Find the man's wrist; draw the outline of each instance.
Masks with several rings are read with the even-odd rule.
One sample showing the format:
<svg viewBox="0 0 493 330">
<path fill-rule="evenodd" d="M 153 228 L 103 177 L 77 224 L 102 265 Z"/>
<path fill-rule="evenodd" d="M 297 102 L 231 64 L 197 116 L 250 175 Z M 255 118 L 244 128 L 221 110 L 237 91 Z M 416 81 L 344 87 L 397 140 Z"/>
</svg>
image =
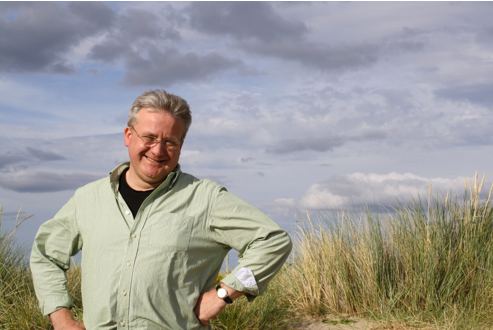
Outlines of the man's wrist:
<svg viewBox="0 0 493 330">
<path fill-rule="evenodd" d="M 219 284 L 216 288 L 216 294 L 218 298 L 223 300 L 228 304 L 232 304 L 233 302 L 233 300 L 229 297 L 228 292 L 228 290 L 220 285 Z"/>
<path fill-rule="evenodd" d="M 74 321 L 72 314 L 68 308 L 64 307 L 54 312 L 49 314 L 50 319 L 52 323 L 55 327 L 58 325 L 64 324 L 68 322 Z"/>
<path fill-rule="evenodd" d="M 222 282 L 220 283 L 219 283 L 218 287 L 220 287 L 226 290 L 228 298 L 229 298 L 233 301 L 238 298 L 245 294 L 245 292 L 238 291 L 226 285 L 226 284 Z M 217 288 L 216 289 L 217 291 Z"/>
</svg>

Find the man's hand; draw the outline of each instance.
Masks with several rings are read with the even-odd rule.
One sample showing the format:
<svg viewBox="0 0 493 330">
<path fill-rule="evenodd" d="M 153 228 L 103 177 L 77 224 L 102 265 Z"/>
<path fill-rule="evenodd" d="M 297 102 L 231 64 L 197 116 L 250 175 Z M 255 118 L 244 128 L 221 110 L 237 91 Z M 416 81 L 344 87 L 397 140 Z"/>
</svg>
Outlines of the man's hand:
<svg viewBox="0 0 493 330">
<path fill-rule="evenodd" d="M 209 326 L 211 319 L 217 319 L 217 315 L 224 310 L 227 304 L 223 299 L 218 298 L 215 287 L 209 291 L 205 293 L 201 294 L 194 309 L 194 311 L 202 325 Z M 223 283 L 220 285 L 228 291 L 228 296 L 233 300 L 245 294 L 244 292 L 237 291 L 227 286 Z"/>
<path fill-rule="evenodd" d="M 66 308 L 63 308 L 53 313 L 49 314 L 54 330 L 86 330 L 84 324 L 74 320 L 70 311 Z"/>
</svg>

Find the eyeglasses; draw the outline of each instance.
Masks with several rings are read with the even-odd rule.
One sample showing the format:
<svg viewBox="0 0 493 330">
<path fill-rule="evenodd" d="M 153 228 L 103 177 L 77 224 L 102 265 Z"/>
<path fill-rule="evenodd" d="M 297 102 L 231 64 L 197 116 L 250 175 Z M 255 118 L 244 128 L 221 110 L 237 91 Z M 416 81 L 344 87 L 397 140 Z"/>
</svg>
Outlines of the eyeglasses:
<svg viewBox="0 0 493 330">
<path fill-rule="evenodd" d="M 158 140 L 157 138 L 150 136 L 140 136 L 133 126 L 130 126 L 134 131 L 139 138 L 143 141 L 145 146 L 151 148 L 160 143 L 164 146 L 165 146 L 168 151 L 172 151 L 176 150 L 179 146 L 180 144 L 179 142 L 175 140 L 167 139 Z"/>
</svg>

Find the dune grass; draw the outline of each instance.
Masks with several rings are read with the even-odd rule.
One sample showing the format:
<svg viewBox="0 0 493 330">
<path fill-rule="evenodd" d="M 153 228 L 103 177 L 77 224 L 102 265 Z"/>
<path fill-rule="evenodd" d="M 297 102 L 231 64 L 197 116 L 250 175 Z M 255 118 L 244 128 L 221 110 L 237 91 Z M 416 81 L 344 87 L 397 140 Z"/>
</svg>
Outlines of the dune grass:
<svg viewBox="0 0 493 330">
<path fill-rule="evenodd" d="M 32 281 L 28 268 L 28 263 L 26 257 L 26 251 L 24 247 L 16 244 L 15 237 L 15 230 L 6 233 L 0 228 L 0 329 L 4 330 L 25 329 L 49 329 L 48 321 L 41 314 L 38 309 L 38 303 L 36 298 Z M 18 226 L 26 218 L 20 221 L 16 221 Z M 0 205 L 0 220 L 2 209 Z"/>
<path fill-rule="evenodd" d="M 493 216 L 490 195 L 481 203 L 480 194 L 482 184 L 477 179 L 473 185 L 466 186 L 465 197 L 461 200 L 446 197 L 440 199 L 429 195 L 428 200 L 417 199 L 407 204 L 398 204 L 396 208 L 385 216 L 379 216 L 368 211 L 357 216 L 353 213 L 323 214 L 317 223 L 305 217 L 296 240 L 296 251 L 290 267 L 282 275 L 290 296 L 299 298 L 290 300 L 292 310 L 303 315 L 321 316 L 330 313 L 336 314 L 369 316 L 377 319 L 414 325 L 431 325 L 443 328 L 466 328 L 473 329 L 493 327 Z"/>
<path fill-rule="evenodd" d="M 403 329 L 407 328 L 436 329 L 493 329 L 493 208 L 489 197 L 480 199 L 482 183 L 478 180 L 473 184 L 467 184 L 463 198 L 431 196 L 424 199 L 418 197 L 410 203 L 399 203 L 393 211 L 380 214 L 368 211 L 361 213 L 354 212 L 322 213 L 316 221 L 307 214 L 294 234 L 295 249 L 288 262 L 263 295 L 250 304 L 243 296 L 228 307 L 213 324 L 213 330 L 254 329 L 289 329 L 301 319 L 309 317 L 322 318 L 330 314 L 350 320 L 352 316 L 372 318 L 380 322 L 374 329 Z M 49 319 L 39 313 L 30 275 L 23 248 L 15 244 L 14 234 L 1 232 L 0 237 L 0 329 L 50 329 Z M 80 268 L 75 266 L 69 270 L 69 287 L 76 304 L 74 311 L 78 319 L 83 318 L 80 288 Z"/>
</svg>

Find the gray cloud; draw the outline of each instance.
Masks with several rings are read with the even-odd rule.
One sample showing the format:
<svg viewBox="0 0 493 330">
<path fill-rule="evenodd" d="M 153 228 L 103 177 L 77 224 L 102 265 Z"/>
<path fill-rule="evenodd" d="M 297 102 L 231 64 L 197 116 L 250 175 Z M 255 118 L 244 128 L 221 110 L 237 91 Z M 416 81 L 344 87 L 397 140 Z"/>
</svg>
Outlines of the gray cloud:
<svg viewBox="0 0 493 330">
<path fill-rule="evenodd" d="M 111 26 L 115 14 L 105 3 L 87 2 L 89 3 L 71 2 L 67 4 L 55 2 L 34 2 L 32 3 L 21 3 L 17 5 L 10 5 L 8 9 L 3 11 L 4 15 L 0 19 L 0 72 L 19 73 L 30 72 L 71 73 L 75 71 L 74 66 L 63 57 L 73 47 L 79 44 L 84 38 L 98 34 L 103 30 Z"/>
<path fill-rule="evenodd" d="M 172 24 L 177 18 L 170 20 L 171 16 L 182 16 L 169 5 L 157 12 L 128 8 L 118 13 L 104 3 L 88 2 L 72 2 L 66 3 L 48 2 L 11 5 L 1 11 L 0 24 L 0 71 L 12 73 L 41 72 L 70 74 L 75 72 L 75 67 L 67 58 L 69 52 L 87 38 L 106 34 L 103 40 L 91 47 L 87 58 L 108 64 L 122 59 L 127 70 L 123 80 L 124 84 L 134 86 L 163 84 L 167 86 L 179 82 L 209 79 L 215 75 L 236 67 L 239 75 L 250 75 L 258 73 L 246 67 L 241 61 L 227 58 L 214 52 L 203 55 L 195 52 L 181 53 L 174 48 L 166 47 L 166 42 L 175 43 L 181 41 L 181 36 Z M 156 48 L 164 46 L 164 50 Z"/>
<path fill-rule="evenodd" d="M 165 40 L 167 39 L 177 41 L 181 39 L 181 38 L 178 32 L 169 26 L 165 27 L 159 24 L 162 17 L 152 12 L 136 9 L 128 9 L 125 13 L 118 18 L 118 33 L 120 36 L 124 36 L 130 40 L 137 40 L 141 38 L 152 40 L 160 39 Z"/>
<path fill-rule="evenodd" d="M 466 101 L 472 103 L 478 104 L 487 107 L 493 107 L 493 83 L 487 83 L 485 84 L 465 85 L 452 87 L 436 90 L 435 93 L 438 97 L 449 100 L 454 101 Z"/>
<path fill-rule="evenodd" d="M 0 175 L 0 187 L 18 192 L 28 192 L 32 193 L 51 192 L 73 189 L 75 189 L 90 182 L 102 177 L 87 173 L 81 173 L 61 174 L 49 172 L 42 172 L 22 171 L 22 172 Z"/>
<path fill-rule="evenodd" d="M 302 151 L 307 150 L 311 150 L 319 152 L 322 152 L 331 150 L 335 147 L 339 147 L 345 144 L 346 140 L 344 138 L 335 136 L 337 137 L 308 137 L 292 139 L 283 140 L 276 146 L 272 148 L 268 148 L 266 151 L 270 153 L 280 154 L 284 154 Z"/>
<path fill-rule="evenodd" d="M 423 50 L 425 42 L 409 40 L 405 37 L 397 36 L 396 37 L 384 39 L 370 43 L 339 43 L 334 45 L 310 42 L 304 39 L 296 40 L 276 40 L 276 42 L 268 42 L 263 40 L 245 41 L 238 46 L 246 51 L 261 55 L 274 57 L 297 62 L 303 65 L 325 71 L 341 71 L 370 66 L 377 62 L 380 57 L 388 55 L 394 55 L 402 53 L 413 53 Z"/>
<path fill-rule="evenodd" d="M 493 45 L 493 27 L 487 27 L 481 30 L 480 30 L 476 37 L 476 40 L 481 43 L 483 43 L 487 45 Z"/>
<path fill-rule="evenodd" d="M 231 107 L 233 111 L 244 115 L 258 117 L 260 114 L 260 103 L 257 97 L 249 94 L 242 94 L 237 97 L 225 100 L 225 107 Z M 231 106 L 234 104 L 236 105 L 233 107 Z"/>
<path fill-rule="evenodd" d="M 205 55 L 200 55 L 194 52 L 190 52 L 183 54 L 172 48 L 167 48 L 164 52 L 154 49 L 150 49 L 148 58 L 144 58 L 139 55 L 134 54 L 127 59 L 127 71 L 124 79 L 124 83 L 131 86 L 152 85 L 161 85 L 168 86 L 180 82 L 184 82 L 194 80 L 206 80 L 212 78 L 217 74 L 233 68 L 239 68 L 244 66 L 242 61 L 226 58 L 214 52 L 209 53 Z"/>
<path fill-rule="evenodd" d="M 245 163 L 255 160 L 255 158 L 251 157 L 245 157 L 247 158 L 242 157 L 238 160 L 240 160 L 240 162 Z"/>
<path fill-rule="evenodd" d="M 9 212 L 1 211 L 1 206 L 0 209 L 1 221 L 11 221 L 22 220 L 25 216 L 26 218 L 27 213 L 23 211 L 19 212 Z"/>
<path fill-rule="evenodd" d="M 7 171 L 17 171 L 21 169 L 27 166 L 19 166 L 11 167 L 11 165 L 15 165 L 33 159 L 25 155 L 13 154 L 8 153 L 0 156 L 0 170 Z M 26 147 L 27 151 L 29 152 L 30 156 L 34 156 L 35 159 L 43 161 L 62 160 L 67 158 L 52 152 L 47 152 L 29 147 Z"/>
<path fill-rule="evenodd" d="M 161 12 L 155 13 L 138 9 L 128 9 L 118 17 L 114 27 L 102 42 L 93 46 L 88 57 L 108 64 L 123 59 L 126 69 L 123 83 L 128 86 L 140 86 L 161 85 L 168 86 L 178 83 L 190 81 L 207 80 L 225 71 L 232 69 L 237 69 L 239 75 L 254 75 L 259 73 L 245 66 L 242 61 L 227 58 L 215 52 L 200 54 L 196 52 L 181 53 L 174 46 L 182 40 L 180 33 L 175 28 L 184 20 L 179 13 L 169 5 Z"/>
<path fill-rule="evenodd" d="M 92 47 L 88 58 L 106 63 L 111 63 L 117 60 L 124 60 L 126 71 L 123 81 L 126 86 L 140 86 L 161 85 L 168 86 L 178 83 L 190 81 L 207 80 L 225 71 L 232 69 L 237 69 L 239 74 L 244 75 L 256 74 L 256 72 L 248 69 L 241 61 L 227 58 L 215 52 L 204 54 L 193 52 L 181 53 L 176 48 L 167 46 L 181 41 L 181 35 L 167 20 L 163 20 L 163 16 L 168 18 L 172 13 L 178 14 L 168 5 L 167 10 L 159 15 L 147 11 L 135 9 L 129 9 L 117 19 L 115 26 L 102 42 Z"/>
<path fill-rule="evenodd" d="M 17 155 L 11 155 L 5 154 L 7 155 L 1 155 L 0 158 L 0 169 L 6 168 L 7 166 L 19 163 L 23 161 L 27 160 L 27 158 L 23 156 Z"/>
<path fill-rule="evenodd" d="M 387 105 L 392 111 L 399 110 L 408 110 L 414 108 L 414 100 L 413 95 L 411 91 L 406 89 L 386 89 L 384 90 L 380 90 L 375 93 L 382 95 L 386 100 Z"/>
<path fill-rule="evenodd" d="M 108 63 L 110 63 L 118 59 L 119 59 L 131 50 L 127 44 L 117 39 L 108 38 L 101 43 L 93 46 L 88 56 L 90 59 L 97 60 Z"/>
<path fill-rule="evenodd" d="M 308 27 L 301 21 L 289 21 L 277 14 L 269 3 L 261 2 L 193 2 L 188 9 L 190 17 L 190 25 L 199 31 L 215 35 L 229 35 L 241 41 L 236 45 L 247 51 L 266 56 L 270 56 L 292 61 L 296 61 L 309 66 L 324 70 L 339 70 L 357 66 L 365 66 L 376 62 L 380 47 L 368 44 L 356 45 L 345 45 L 331 46 L 323 44 L 318 44 L 304 40 L 303 36 L 308 32 Z"/>
<path fill-rule="evenodd" d="M 284 40 L 297 40 L 309 30 L 303 22 L 297 21 L 288 21 L 275 12 L 270 4 L 265 2 L 193 2 L 186 10 L 190 16 L 190 25 L 197 30 L 211 34 L 218 35 L 229 35 L 235 38 L 244 39 L 250 39 L 252 38 L 268 42 Z"/>
<path fill-rule="evenodd" d="M 76 16 L 76 18 L 81 20 L 79 27 L 86 29 L 88 33 L 96 33 L 103 29 L 110 27 L 113 23 L 116 16 L 115 12 L 107 5 L 102 2 L 69 2 L 67 5 L 71 13 Z"/>
<path fill-rule="evenodd" d="M 353 45 L 341 44 L 334 46 L 303 41 L 298 43 L 294 43 L 289 41 L 281 42 L 272 43 L 264 42 L 257 42 L 243 43 L 240 47 L 247 51 L 266 56 L 270 56 L 287 60 L 299 62 L 304 65 L 316 68 L 325 71 L 335 70 L 337 71 L 351 68 L 368 66 L 374 64 L 378 59 L 381 47 L 375 44 L 365 44 Z"/>
<path fill-rule="evenodd" d="M 119 16 L 115 22 L 115 26 L 102 42 L 93 46 L 88 56 L 89 58 L 107 63 L 110 63 L 121 58 L 125 58 L 129 55 L 133 54 L 135 46 L 141 51 L 147 51 L 151 46 L 157 42 L 162 42 L 171 41 L 176 42 L 182 40 L 179 32 L 171 26 L 166 26 L 162 24 L 162 18 L 154 13 L 138 9 L 128 9 L 125 13 Z"/>
<path fill-rule="evenodd" d="M 128 8 L 117 11 L 103 3 L 89 2 L 41 2 L 2 5 L 0 20 L 0 72 L 20 73 L 25 72 L 74 73 L 76 69 L 67 57 L 72 49 L 88 38 L 105 35 L 104 40 L 92 39 L 94 43 L 88 54 L 88 58 L 107 64 L 122 60 L 127 71 L 124 77 L 124 84 L 134 86 L 162 84 L 169 85 L 182 82 L 209 79 L 227 70 L 236 69 L 239 76 L 250 76 L 260 74 L 239 60 L 228 58 L 215 52 L 205 53 L 193 52 L 179 53 L 175 44 L 184 42 L 178 29 L 186 24 L 200 32 L 216 36 L 231 36 L 231 46 L 250 53 L 292 61 L 324 71 L 338 71 L 369 66 L 373 64 L 383 55 L 422 50 L 424 42 L 414 40 L 416 33 L 407 32 L 394 38 L 386 38 L 370 43 L 348 44 L 327 44 L 308 41 L 306 37 L 310 31 L 307 24 L 299 20 L 285 18 L 268 2 L 193 2 L 183 10 L 176 10 L 169 4 L 156 11 Z"/>
<path fill-rule="evenodd" d="M 168 5 L 155 12 L 132 8 L 126 8 L 118 12 L 104 3 L 86 2 L 53 3 L 47 2 L 4 6 L 0 23 L 0 71 L 15 73 L 28 72 L 75 73 L 75 66 L 66 58 L 72 49 L 88 38 L 105 34 L 104 39 L 93 45 L 88 54 L 88 58 L 107 64 L 123 61 L 126 71 L 123 83 L 129 86 L 137 86 L 163 84 L 167 86 L 187 81 L 208 80 L 228 70 L 235 69 L 238 76 L 250 76 L 259 74 L 256 70 L 247 66 L 240 60 L 228 58 L 216 52 L 202 53 L 190 51 L 185 53 L 177 51 L 176 44 L 182 42 L 182 36 L 177 29 L 188 21 L 189 25 L 198 31 L 215 36 L 231 36 L 232 46 L 249 53 L 292 61 L 324 71 L 338 71 L 369 66 L 375 63 L 382 54 L 416 51 L 422 48 L 423 43 L 408 39 L 415 36 L 408 33 L 394 39 L 384 39 L 371 43 L 329 45 L 324 43 L 316 43 L 306 40 L 309 29 L 305 23 L 295 19 L 288 19 L 278 14 L 269 2 L 194 2 L 181 12 Z"/>
<path fill-rule="evenodd" d="M 184 12 L 188 13 L 191 27 L 202 33 L 230 36 L 233 40 L 233 46 L 248 52 L 295 62 L 324 71 L 339 71 L 369 66 L 375 63 L 381 56 L 394 55 L 401 53 L 411 53 L 423 50 L 425 43 L 421 39 L 423 32 L 406 28 L 400 33 L 371 42 L 365 43 L 340 43 L 336 44 L 308 42 L 307 36 L 310 30 L 304 22 L 292 19 L 288 20 L 277 13 L 271 3 L 261 2 L 193 2 Z"/>
<path fill-rule="evenodd" d="M 372 131 L 356 136 L 330 136 L 308 137 L 289 139 L 281 141 L 274 147 L 266 149 L 266 152 L 277 154 L 285 154 L 308 150 L 320 152 L 331 151 L 334 147 L 339 147 L 351 141 L 362 141 L 382 139 L 385 138 L 386 134 L 380 131 Z"/>
<path fill-rule="evenodd" d="M 203 179 L 208 179 L 213 181 L 225 187 L 228 185 L 229 181 L 229 179 L 225 176 L 207 175 L 200 177 Z"/>
<path fill-rule="evenodd" d="M 47 152 L 29 147 L 26 147 L 29 153 L 35 157 L 40 160 L 47 161 L 62 160 L 66 159 L 65 157 L 52 152 Z"/>
<path fill-rule="evenodd" d="M 261 2 L 194 2 L 188 8 L 191 26 L 199 31 L 215 35 L 229 35 L 241 41 L 236 45 L 248 52 L 294 61 L 323 70 L 339 70 L 357 66 L 366 66 L 376 62 L 380 47 L 368 44 L 362 45 L 345 45 L 331 46 L 323 44 L 318 44 L 304 40 L 303 36 L 308 32 L 308 27 L 301 21 L 289 21 L 277 14 L 269 3 Z"/>
</svg>

